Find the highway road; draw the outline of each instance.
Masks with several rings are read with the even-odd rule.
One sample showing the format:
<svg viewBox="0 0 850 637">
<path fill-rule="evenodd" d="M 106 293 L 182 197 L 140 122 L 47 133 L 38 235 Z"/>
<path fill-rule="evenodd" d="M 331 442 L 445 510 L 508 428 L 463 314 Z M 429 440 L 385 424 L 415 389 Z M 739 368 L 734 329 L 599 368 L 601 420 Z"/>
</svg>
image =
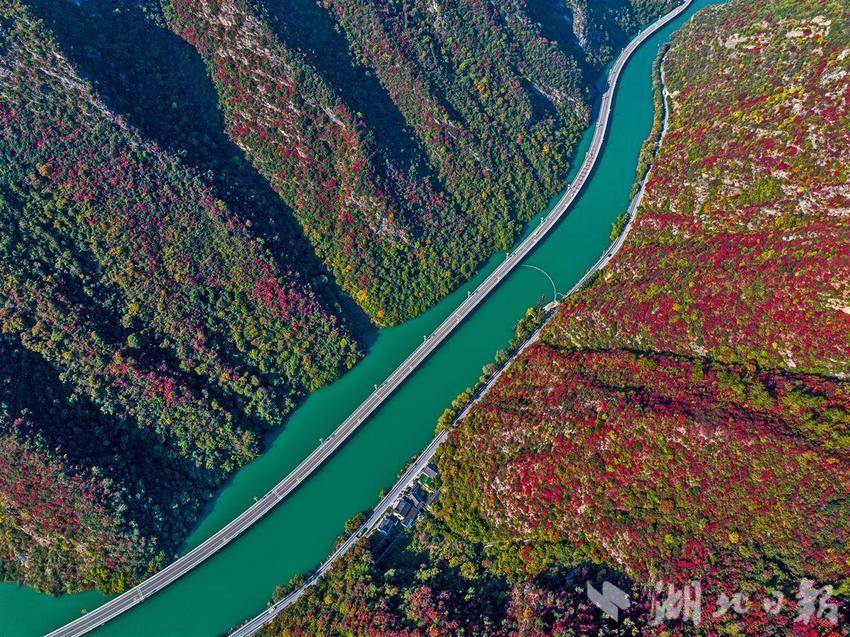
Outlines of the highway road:
<svg viewBox="0 0 850 637">
<path fill-rule="evenodd" d="M 451 431 L 484 396 L 516 358 L 528 347 L 537 341 L 547 321 L 543 320 L 541 324 L 522 344 L 508 362 L 493 374 L 456 417 L 450 428 L 440 432 L 402 475 L 390 491 L 378 504 L 364 523 L 354 532 L 297 588 L 259 614 L 232 631 L 228 637 L 251 637 L 287 607 L 295 602 L 329 570 L 337 560 L 341 557 L 363 537 L 374 531 L 402 495 L 432 459 Z M 645 192 L 646 185 L 651 173 L 651 168 L 643 178 L 638 192 L 633 199 L 627 212 L 627 221 L 618 237 L 599 259 L 563 297 L 567 297 L 580 290 L 592 275 L 606 266 L 623 246 L 629 234 Z M 670 114 L 667 105 L 667 96 L 662 65 L 661 80 L 663 93 L 664 121 L 658 144 L 667 132 Z M 551 309 L 549 315 L 555 312 Z"/>
<path fill-rule="evenodd" d="M 356 542 L 376 529 L 390 509 L 414 481 L 449 435 L 449 430 L 445 430 L 436 436 L 428 446 L 405 471 L 390 491 L 373 510 L 365 522 L 353 533 L 297 588 L 259 614 L 230 633 L 229 637 L 247 637 L 257 632 L 283 610 L 296 601 L 330 569 L 338 559 L 357 543 Z"/>
<path fill-rule="evenodd" d="M 602 97 L 595 133 L 578 174 L 551 211 L 534 230 L 423 342 L 402 363 L 398 368 L 343 421 L 331 435 L 265 495 L 211 537 L 133 588 L 50 633 L 47 637 L 76 637 L 91 631 L 130 609 L 175 581 L 216 553 L 262 518 L 302 483 L 353 434 L 407 378 L 501 282 L 537 245 L 555 225 L 578 196 L 594 167 L 601 152 L 609 123 L 613 98 L 621 71 L 635 50 L 647 39 L 686 10 L 694 0 L 685 0 L 682 4 L 639 33 L 620 54 L 609 73 L 608 88 Z M 611 248 L 603 258 L 606 264 L 611 256 Z"/>
</svg>

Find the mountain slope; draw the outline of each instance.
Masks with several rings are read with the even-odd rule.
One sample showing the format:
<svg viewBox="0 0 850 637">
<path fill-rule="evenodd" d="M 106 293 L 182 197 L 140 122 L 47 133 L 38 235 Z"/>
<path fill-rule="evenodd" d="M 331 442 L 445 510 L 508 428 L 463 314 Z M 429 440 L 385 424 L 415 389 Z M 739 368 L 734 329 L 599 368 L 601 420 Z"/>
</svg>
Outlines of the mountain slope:
<svg viewBox="0 0 850 637">
<path fill-rule="evenodd" d="M 66 413 L 52 411 L 48 402 L 3 415 L 2 434 L 29 450 L 43 429 L 54 445 L 41 460 L 71 485 L 110 465 L 114 490 L 126 492 L 127 506 L 105 508 L 112 539 L 123 546 L 122 534 L 142 524 L 141 534 L 161 540 L 163 551 L 172 553 L 193 524 L 212 489 L 230 473 L 256 455 L 263 430 L 280 423 L 301 395 L 331 380 L 354 361 L 357 352 L 342 322 L 322 305 L 311 285 L 297 271 L 298 264 L 272 257 L 235 214 L 174 157 L 144 139 L 108 110 L 62 55 L 50 33 L 21 3 L 9 0 L 1 4 L 3 25 L 0 43 L 0 222 L 4 228 L 0 251 L 0 287 L 3 297 L 0 325 L 12 338 L 8 357 L 21 346 L 43 361 L 46 382 L 69 401 L 85 401 L 95 413 L 89 422 L 72 424 L 97 430 L 103 418 L 120 432 L 125 456 L 117 460 L 104 451 L 75 459 L 72 443 L 54 435 Z M 40 554 L 44 544 L 6 500 L 1 522 L 15 539 L 15 549 L 0 554 L 13 563 L 4 570 L 49 590 L 68 590 L 102 584 L 103 579 L 63 567 L 76 559 L 57 534 L 49 559 L 57 562 L 47 578 L 28 551 Z M 171 498 L 158 486 L 148 495 L 144 483 L 123 477 L 118 465 L 133 466 L 135 453 L 161 467 L 162 479 L 176 471 L 174 510 L 149 514 Z M 128 580 L 142 574 L 153 554 L 134 557 Z M 14 423 L 35 408 L 32 426 L 22 429 Z M 109 433 L 90 442 L 108 444 Z M 18 472 L 12 459 L 5 469 Z M 69 524 L 68 535 L 81 532 Z"/>
<path fill-rule="evenodd" d="M 845 2 L 822 0 L 804 3 L 735 1 L 703 11 L 677 35 L 663 65 L 671 115 L 633 228 L 621 251 L 590 286 L 563 302 L 535 344 L 524 350 L 456 428 L 439 454 L 440 501 L 418 529 L 387 548 L 374 539 L 363 545 L 269 628 L 268 634 L 293 634 L 317 628 L 367 635 L 374 622 L 397 634 L 580 634 L 693 633 L 746 634 L 835 634 L 833 619 L 847 620 L 847 608 L 832 616 L 827 593 L 810 619 L 797 622 L 802 578 L 812 578 L 814 590 L 829 584 L 844 602 L 850 586 L 850 386 L 848 382 L 850 229 L 850 178 L 846 159 L 850 141 L 850 16 Z M 586 601 L 582 584 L 607 580 L 627 588 L 638 605 L 620 625 L 603 619 Z M 700 616 L 681 606 L 683 586 L 701 585 Z M 743 591 L 743 611 L 722 610 L 721 601 Z M 761 602 L 774 600 L 782 592 L 783 608 L 775 613 Z"/>
<path fill-rule="evenodd" d="M 363 307 L 377 325 L 388 325 L 415 316 L 451 291 L 496 251 L 509 249 L 520 229 L 562 189 L 579 131 L 588 125 L 595 78 L 584 70 L 585 52 L 547 39 L 525 3 L 442 3 L 436 12 L 431 3 L 350 1 L 267 3 L 261 6 L 248 0 L 172 0 L 164 5 L 169 26 L 201 54 L 216 85 L 228 134 L 292 210 L 309 240 L 343 289 Z M 368 84 L 371 95 L 354 84 Z M 639 26 L 627 20 L 630 31 Z"/>
<path fill-rule="evenodd" d="M 603 559 L 642 579 L 708 577 L 768 582 L 776 571 L 792 579 L 807 574 L 829 581 L 847 579 L 848 445 L 847 365 L 850 360 L 850 318 L 844 309 L 850 297 L 846 283 L 850 274 L 850 186 L 845 158 L 849 145 L 847 76 L 847 8 L 829 1 L 793 5 L 780 2 L 735 3 L 705 12 L 678 37 L 664 65 L 672 114 L 629 239 L 595 284 L 566 301 L 541 336 L 458 430 L 442 465 L 451 477 L 445 505 L 449 517 L 481 518 L 496 536 L 568 542 L 589 558 Z M 818 520 L 816 531 L 798 522 Z"/>
</svg>

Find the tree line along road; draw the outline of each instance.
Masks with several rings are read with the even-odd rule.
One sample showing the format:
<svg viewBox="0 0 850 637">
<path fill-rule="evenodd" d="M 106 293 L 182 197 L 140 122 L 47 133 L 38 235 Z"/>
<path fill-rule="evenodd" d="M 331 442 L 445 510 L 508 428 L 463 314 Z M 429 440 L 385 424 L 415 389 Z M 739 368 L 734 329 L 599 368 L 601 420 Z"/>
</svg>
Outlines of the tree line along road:
<svg viewBox="0 0 850 637">
<path fill-rule="evenodd" d="M 596 129 L 580 170 L 566 191 L 541 223 L 435 330 L 394 370 L 390 376 L 351 413 L 324 442 L 315 449 L 293 470 L 260 499 L 208 539 L 149 578 L 108 602 L 50 633 L 47 637 L 75 637 L 87 633 L 132 608 L 178 579 L 216 553 L 262 518 L 309 477 L 311 473 L 328 459 L 408 377 L 500 283 L 537 245 L 556 224 L 578 196 L 598 160 L 608 127 L 613 99 L 620 73 L 631 56 L 644 41 L 684 12 L 694 0 L 686 1 L 639 33 L 622 52 L 612 67 L 608 77 L 608 87 L 602 97 Z"/>
<path fill-rule="evenodd" d="M 403 474 L 387 494 L 372 511 L 366 521 L 341 544 L 334 551 L 301 585 L 231 632 L 228 637 L 249 637 L 255 634 L 281 612 L 294 603 L 312 586 L 333 567 L 335 563 L 363 537 L 374 531 L 397 501 L 432 459 L 441 445 L 447 440 L 451 429 L 447 429 L 439 433 Z M 580 290 L 592 275 L 606 266 L 622 247 L 629 234 L 645 192 L 645 187 L 650 175 L 649 170 L 642 178 L 639 191 L 633 199 L 627 212 L 628 219 L 619 236 L 600 258 L 564 296 L 565 298 Z M 541 331 L 548 321 L 544 320 L 541 324 L 525 341 L 506 364 L 491 376 L 453 421 L 452 428 L 460 422 L 477 402 L 481 399 L 516 358 L 529 346 L 538 340 Z M 667 131 L 669 121 L 663 68 L 661 68 L 661 83 L 664 94 L 664 122 L 658 143 Z"/>
</svg>

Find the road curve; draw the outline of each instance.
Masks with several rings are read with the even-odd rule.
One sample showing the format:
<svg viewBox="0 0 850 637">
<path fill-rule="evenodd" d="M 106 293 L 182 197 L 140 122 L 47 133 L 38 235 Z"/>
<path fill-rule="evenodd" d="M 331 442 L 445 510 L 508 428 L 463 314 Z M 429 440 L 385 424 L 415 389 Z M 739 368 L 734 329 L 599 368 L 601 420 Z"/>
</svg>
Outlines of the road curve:
<svg viewBox="0 0 850 637">
<path fill-rule="evenodd" d="M 639 33 L 620 54 L 608 75 L 608 90 L 603 94 L 595 132 L 579 172 L 567 190 L 537 228 L 445 319 L 401 364 L 398 368 L 343 421 L 331 435 L 265 495 L 207 540 L 139 584 L 97 608 L 49 633 L 47 637 L 76 637 L 85 634 L 127 611 L 175 581 L 216 553 L 262 518 L 294 490 L 344 443 L 347 439 L 406 379 L 503 280 L 537 245 L 556 224 L 577 197 L 594 168 L 602 148 L 609 123 L 613 97 L 621 71 L 635 50 L 647 39 L 686 10 L 694 0 L 685 0 L 682 4 Z"/>
<path fill-rule="evenodd" d="M 391 508 L 432 459 L 451 431 L 481 399 L 510 365 L 525 349 L 538 340 L 541 332 L 548 321 L 544 320 L 541 324 L 523 343 L 506 363 L 490 377 L 453 421 L 451 427 L 437 434 L 433 440 L 401 476 L 386 496 L 378 503 L 364 523 L 354 532 L 298 587 L 260 613 L 232 631 L 228 637 L 251 637 L 287 607 L 294 603 L 332 567 L 334 563 L 356 544 L 361 538 L 375 530 Z M 564 296 L 565 298 L 580 290 L 592 275 L 606 266 L 624 244 L 629 234 L 645 192 L 645 187 L 651 173 L 651 168 L 643 177 L 638 192 L 633 199 L 627 212 L 627 222 L 618 237 L 598 260 Z M 663 93 L 664 123 L 656 147 L 660 147 L 661 140 L 668 129 L 669 113 L 662 61 L 660 72 Z M 550 316 L 555 310 L 549 310 Z"/>
</svg>

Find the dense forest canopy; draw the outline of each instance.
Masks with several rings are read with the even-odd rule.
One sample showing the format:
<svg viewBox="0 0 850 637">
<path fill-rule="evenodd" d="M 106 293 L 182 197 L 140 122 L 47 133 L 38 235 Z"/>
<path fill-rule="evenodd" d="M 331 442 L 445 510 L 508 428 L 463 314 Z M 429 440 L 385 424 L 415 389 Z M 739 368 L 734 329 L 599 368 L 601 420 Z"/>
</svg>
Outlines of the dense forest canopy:
<svg viewBox="0 0 850 637">
<path fill-rule="evenodd" d="M 495 251 L 509 248 L 522 225 L 562 188 L 577 137 L 588 124 L 601 68 L 638 27 L 671 6 L 671 1 L 586 3 L 549 0 L 461 3 L 285 0 L 0 0 L 0 328 L 0 444 L 4 450 L 0 481 L 0 574 L 52 593 L 85 589 L 121 590 L 173 557 L 214 492 L 231 474 L 260 453 L 265 432 L 282 424 L 303 395 L 333 380 L 355 363 L 372 329 L 416 316 L 456 287 Z"/>
<path fill-rule="evenodd" d="M 114 467 L 111 489 L 134 504 L 106 508 L 104 515 L 116 516 L 103 531 L 114 530 L 116 543 L 138 517 L 146 521 L 145 533 L 162 538 L 170 554 L 195 520 L 201 504 L 228 474 L 258 454 L 262 432 L 280 423 L 301 395 L 331 380 L 353 363 L 358 352 L 344 322 L 322 302 L 311 285 L 283 253 L 272 256 L 241 218 L 172 155 L 146 141 L 109 110 L 57 49 L 55 40 L 22 4 L 4 2 L 0 91 L 0 222 L 3 228 L 0 250 L 0 281 L 4 302 L 0 317 L 3 332 L 10 336 L 3 366 L 12 365 L 20 349 L 33 353 L 39 371 L 24 369 L 68 402 L 86 401 L 79 422 L 64 422 L 72 413 L 53 412 L 48 401 L 16 410 L 18 392 L 29 391 L 13 373 L 1 431 L 27 448 L 42 434 L 57 446 L 43 456 L 43 470 L 73 473 L 83 458 L 68 456 L 75 444 L 50 429 L 66 428 L 67 438 L 101 429 L 137 438 L 138 448 L 126 444 L 125 474 L 132 477 L 136 454 L 152 454 L 165 476 L 173 470 L 181 474 L 171 487 L 185 499 L 185 511 L 148 515 L 148 498 L 159 499 L 168 493 L 160 485 L 152 492 Z M 51 590 L 103 584 L 100 574 L 93 580 L 84 569 L 64 574 L 61 561 L 77 559 L 74 552 L 63 549 L 61 532 L 42 538 L 23 529 L 27 504 L 37 508 L 42 494 L 33 488 L 26 503 L 16 503 L 17 514 L 2 516 L 12 562 L 3 567 L 22 579 Z M 87 451 L 81 476 L 115 462 Z M 45 570 L 35 555 L 60 563 Z M 138 576 L 147 565 L 135 562 L 131 576 Z M 57 542 L 49 552 L 40 550 L 46 542 Z M 22 533 L 29 536 L 30 546 L 19 540 Z M 94 435 L 91 444 L 107 443 Z M 183 521 L 175 530 L 172 517 Z"/>
<path fill-rule="evenodd" d="M 846 154 L 850 144 L 850 8 L 839 0 L 733 2 L 704 10 L 676 35 L 663 65 L 667 106 L 672 110 L 635 223 L 622 249 L 591 285 L 564 301 L 535 344 L 526 349 L 461 421 L 439 453 L 440 497 L 432 513 L 389 547 L 368 539 L 267 629 L 270 635 L 322 632 L 364 635 L 374 628 L 393 635 L 639 634 L 643 633 L 698 634 L 835 634 L 847 625 L 850 588 L 850 350 L 850 176 Z M 619 624 L 603 619 L 584 594 L 584 582 L 612 581 L 629 590 L 635 604 Z M 702 614 L 696 618 L 681 601 L 699 582 Z M 805 586 L 819 597 L 814 611 L 806 615 Z"/>
<path fill-rule="evenodd" d="M 566 7 L 547 0 L 492 2 L 375 1 L 371 0 L 258 2 L 247 0 L 172 0 L 164 4 L 168 25 L 203 56 L 217 89 L 228 135 L 294 212 L 311 244 L 346 292 L 381 326 L 415 316 L 451 291 L 495 251 L 509 249 L 522 226 L 562 189 L 579 131 L 588 126 L 599 70 L 630 32 L 668 3 L 654 3 L 654 11 L 613 2 L 603 18 L 584 6 Z M 580 28 L 597 39 L 549 38 L 540 20 L 557 21 L 556 31 L 568 31 L 571 22 L 598 21 Z"/>
</svg>

